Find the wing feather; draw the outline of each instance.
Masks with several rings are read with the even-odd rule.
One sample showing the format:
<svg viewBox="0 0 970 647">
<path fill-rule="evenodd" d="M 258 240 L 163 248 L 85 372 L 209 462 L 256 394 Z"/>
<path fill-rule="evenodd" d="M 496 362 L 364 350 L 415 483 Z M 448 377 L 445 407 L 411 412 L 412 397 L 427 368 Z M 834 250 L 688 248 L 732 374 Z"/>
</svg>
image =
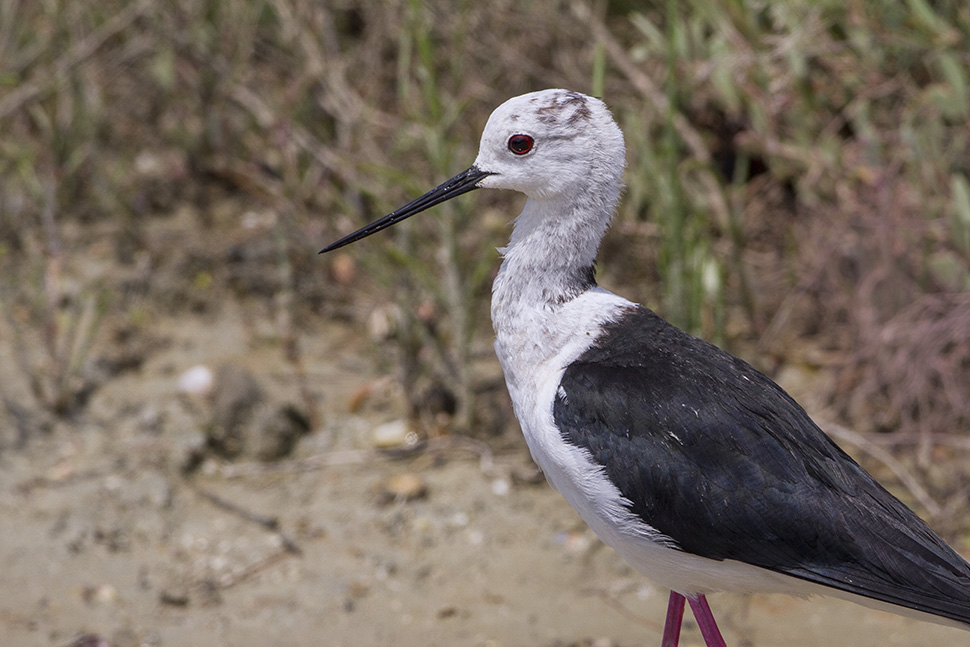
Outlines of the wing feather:
<svg viewBox="0 0 970 647">
<path fill-rule="evenodd" d="M 564 371 L 553 413 L 565 441 L 587 449 L 628 501 L 629 509 L 654 528 L 673 539 L 681 550 L 716 560 L 737 560 L 834 588 L 953 619 L 970 624 L 970 566 L 907 507 L 889 493 L 821 431 L 800 406 L 777 385 L 743 361 L 681 331 L 648 310 L 638 307 L 607 329 L 594 346 Z"/>
</svg>

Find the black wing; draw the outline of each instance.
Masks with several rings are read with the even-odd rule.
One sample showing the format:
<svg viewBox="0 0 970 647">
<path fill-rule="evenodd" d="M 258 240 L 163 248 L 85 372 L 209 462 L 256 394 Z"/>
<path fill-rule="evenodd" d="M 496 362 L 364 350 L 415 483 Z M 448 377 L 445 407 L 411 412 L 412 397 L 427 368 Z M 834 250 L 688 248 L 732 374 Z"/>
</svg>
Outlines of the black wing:
<svg viewBox="0 0 970 647">
<path fill-rule="evenodd" d="M 650 526 L 672 538 L 682 550 L 716 560 L 733 559 L 834 588 L 970 624 L 970 566 L 907 507 L 890 494 L 821 431 L 800 406 L 775 383 L 738 358 L 677 329 L 646 308 L 637 308 L 606 328 L 596 344 L 565 370 L 553 414 L 565 441 L 588 450 L 627 499 L 631 510 Z"/>
</svg>

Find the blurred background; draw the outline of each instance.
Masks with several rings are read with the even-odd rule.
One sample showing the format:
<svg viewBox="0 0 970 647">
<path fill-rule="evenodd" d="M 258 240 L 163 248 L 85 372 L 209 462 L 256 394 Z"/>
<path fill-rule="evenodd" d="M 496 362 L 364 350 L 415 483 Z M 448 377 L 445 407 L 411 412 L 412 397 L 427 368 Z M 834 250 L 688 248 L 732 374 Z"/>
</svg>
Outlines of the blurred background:
<svg viewBox="0 0 970 647">
<path fill-rule="evenodd" d="M 553 86 L 603 97 L 626 133 L 627 191 L 600 254 L 597 281 L 749 361 L 791 391 L 833 437 L 965 555 L 970 548 L 970 6 L 964 0 L 717 2 L 458 2 L 310 0 L 51 1 L 0 0 L 0 606 L 0 629 L 17 645 L 263 644 L 622 645 L 658 642 L 664 598 L 598 543 L 530 465 L 491 346 L 489 287 L 522 196 L 483 191 L 446 204 L 366 242 L 320 258 L 317 250 L 469 166 L 488 113 L 508 97 Z M 849 637 L 858 609 L 725 596 L 728 641 L 738 644 L 821 644 L 843 617 Z M 887 637 L 936 636 L 933 628 L 875 614 L 850 644 L 892 644 Z M 925 643 L 968 639 L 960 631 Z"/>
</svg>

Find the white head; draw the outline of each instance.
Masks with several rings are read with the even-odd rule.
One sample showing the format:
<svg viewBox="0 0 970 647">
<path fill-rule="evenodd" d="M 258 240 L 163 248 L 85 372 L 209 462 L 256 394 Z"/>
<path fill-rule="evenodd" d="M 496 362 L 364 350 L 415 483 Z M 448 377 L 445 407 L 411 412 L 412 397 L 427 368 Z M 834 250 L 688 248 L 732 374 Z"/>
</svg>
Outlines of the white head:
<svg viewBox="0 0 970 647">
<path fill-rule="evenodd" d="M 508 100 L 493 111 L 486 124 L 481 140 L 479 153 L 473 166 L 403 207 L 330 245 L 323 252 L 333 250 L 366 237 L 430 207 L 477 188 L 512 189 L 523 193 L 536 203 L 570 205 L 578 212 L 593 216 L 588 223 L 594 230 L 586 236 L 594 251 L 619 195 L 625 156 L 623 135 L 603 101 L 576 92 L 560 89 L 550 89 L 522 95 Z"/>
<path fill-rule="evenodd" d="M 573 198 L 590 190 L 591 185 L 619 187 L 625 160 L 625 147 L 622 133 L 602 101 L 576 92 L 560 89 L 550 89 L 522 95 L 508 100 L 493 111 L 485 126 L 474 167 L 490 174 L 478 183 L 479 187 L 517 190 L 536 200 Z"/>
</svg>

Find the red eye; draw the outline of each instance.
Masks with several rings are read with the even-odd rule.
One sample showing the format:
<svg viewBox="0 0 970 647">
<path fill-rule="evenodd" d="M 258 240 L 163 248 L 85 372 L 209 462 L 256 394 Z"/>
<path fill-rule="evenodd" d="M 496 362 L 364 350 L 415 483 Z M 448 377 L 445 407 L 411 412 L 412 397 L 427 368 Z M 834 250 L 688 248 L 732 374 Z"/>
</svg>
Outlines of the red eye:
<svg viewBox="0 0 970 647">
<path fill-rule="evenodd" d="M 531 151 L 534 144 L 534 140 L 531 136 L 523 134 L 516 134 L 511 136 L 508 142 L 508 148 L 513 154 L 520 155 L 524 155 Z"/>
</svg>

